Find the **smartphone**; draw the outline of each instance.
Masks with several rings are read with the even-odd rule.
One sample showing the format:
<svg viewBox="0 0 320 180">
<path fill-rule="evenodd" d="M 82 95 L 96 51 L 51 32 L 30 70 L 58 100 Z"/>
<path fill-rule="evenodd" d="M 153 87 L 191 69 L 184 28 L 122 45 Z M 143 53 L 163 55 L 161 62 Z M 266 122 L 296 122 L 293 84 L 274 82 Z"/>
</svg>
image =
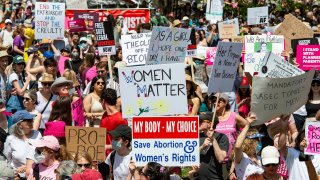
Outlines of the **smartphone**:
<svg viewBox="0 0 320 180">
<path fill-rule="evenodd" d="M 309 156 L 307 155 L 302 152 L 300 152 L 299 157 L 299 161 L 308 161 L 309 160 Z"/>
</svg>

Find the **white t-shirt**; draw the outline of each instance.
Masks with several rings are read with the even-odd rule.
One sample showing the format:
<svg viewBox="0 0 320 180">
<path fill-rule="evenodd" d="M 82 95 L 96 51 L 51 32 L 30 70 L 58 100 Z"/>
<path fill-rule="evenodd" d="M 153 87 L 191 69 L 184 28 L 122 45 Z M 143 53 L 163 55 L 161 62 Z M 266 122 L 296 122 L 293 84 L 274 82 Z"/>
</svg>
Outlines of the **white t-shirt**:
<svg viewBox="0 0 320 180">
<path fill-rule="evenodd" d="M 289 180 L 296 180 L 309 179 L 308 171 L 304 161 L 299 161 L 299 156 L 300 152 L 293 148 L 288 148 L 287 156 L 285 160 L 288 170 Z M 312 156 L 312 163 L 314 158 Z"/>
<path fill-rule="evenodd" d="M 4 81 L 6 81 L 4 77 L 0 74 L 0 98 L 4 101 L 6 101 L 6 82 Z"/>
<path fill-rule="evenodd" d="M 42 117 L 39 129 L 44 129 L 45 127 L 45 123 L 47 123 L 51 113 L 52 109 L 52 103 L 56 100 L 57 96 L 55 95 L 54 94 L 50 101 L 45 110 L 42 114 Z M 37 94 L 37 99 L 39 103 L 36 107 L 35 109 L 39 112 L 41 113 L 45 107 L 48 101 L 44 98 L 42 94 L 38 91 Z"/>
<path fill-rule="evenodd" d="M 237 179 L 242 180 L 246 180 L 248 176 L 252 175 L 253 174 L 262 174 L 264 171 L 261 165 L 258 165 L 252 161 L 251 160 L 247 155 L 246 153 L 243 153 L 243 156 L 240 163 L 239 164 L 235 163 L 235 168 L 237 176 Z"/>
<path fill-rule="evenodd" d="M 6 29 L 2 31 L 1 30 L 0 36 L 3 40 L 3 44 L 2 45 L 3 47 L 12 46 L 13 44 L 13 30 L 10 32 L 9 33 Z"/>
<path fill-rule="evenodd" d="M 130 172 L 129 170 L 129 166 L 132 155 L 132 152 L 131 152 L 126 156 L 123 157 L 123 156 L 118 155 L 117 151 L 115 154 L 113 167 L 113 171 L 114 179 L 117 180 L 121 180 L 126 179 L 126 178 Z M 110 153 L 107 158 L 105 162 L 107 164 L 110 166 L 111 166 L 111 161 L 110 159 L 111 153 Z"/>
</svg>

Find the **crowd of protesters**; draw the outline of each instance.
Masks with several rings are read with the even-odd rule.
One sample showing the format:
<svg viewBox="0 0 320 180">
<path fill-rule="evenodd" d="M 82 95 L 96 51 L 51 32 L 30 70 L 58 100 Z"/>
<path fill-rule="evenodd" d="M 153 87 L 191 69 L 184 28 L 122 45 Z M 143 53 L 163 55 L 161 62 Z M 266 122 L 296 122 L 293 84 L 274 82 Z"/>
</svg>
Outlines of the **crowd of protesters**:
<svg viewBox="0 0 320 180">
<path fill-rule="evenodd" d="M 146 32 L 150 32 L 153 26 L 160 26 L 195 29 L 196 46 L 214 47 L 221 41 L 232 41 L 219 38 L 217 21 L 205 18 L 204 10 L 200 10 L 195 2 L 186 3 L 184 7 L 163 16 L 161 9 L 155 9 L 148 23 L 139 24 L 135 30 L 129 30 L 120 25 L 123 20 L 122 16 L 113 17 L 109 14 L 107 20 L 113 21 L 115 42 L 117 42 L 116 55 L 111 56 L 109 64 L 107 56 L 97 54 L 95 32 L 70 33 L 65 29 L 64 48 L 57 49 L 55 40 L 35 40 L 34 35 L 34 2 L 2 0 L 0 8 L 0 163 L 0 179 L 109 179 L 143 179 L 160 180 L 188 178 L 193 179 L 268 179 L 272 180 L 289 179 L 295 180 L 310 179 L 320 179 L 320 155 L 309 156 L 304 154 L 306 143 L 304 125 L 306 121 L 320 121 L 320 72 L 316 73 L 311 85 L 308 102 L 292 114 L 285 114 L 259 126 L 250 126 L 256 119 L 256 115 L 250 112 L 251 87 L 243 72 L 243 64 L 239 65 L 237 77 L 232 92 L 224 92 L 219 94 L 209 94 L 192 80 L 191 63 L 195 63 L 195 69 L 200 64 L 204 64 L 202 82 L 208 86 L 209 78 L 204 59 L 199 57 L 186 57 L 186 67 L 185 71 L 188 103 L 188 113 L 183 116 L 199 116 L 200 152 L 200 163 L 190 167 L 165 167 L 155 162 L 146 162 L 145 167 L 137 167 L 132 157 L 131 146 L 132 137 L 131 120 L 122 118 L 121 105 L 127 99 L 121 99 L 119 80 L 117 69 L 127 65 L 122 59 L 121 35 Z M 83 98 L 84 115 L 86 119 L 85 127 L 105 128 L 107 133 L 105 150 L 107 159 L 103 162 L 95 162 L 85 150 L 71 154 L 66 147 L 65 126 L 74 126 L 71 104 L 79 99 Z M 291 13 L 306 24 L 312 31 L 320 33 L 320 7 L 316 2 L 308 1 L 313 10 L 296 8 L 293 12 L 279 11 L 270 11 L 269 25 L 248 26 L 245 17 L 224 13 L 224 20 L 239 17 L 240 35 L 257 35 L 267 33 L 270 26 L 277 26 L 283 21 L 286 14 Z M 297 65 L 291 51 L 283 54 L 291 64 Z M 61 57 L 68 57 L 62 68 L 57 64 Z M 216 117 L 213 117 L 213 108 L 216 112 Z M 282 6 L 286 8 L 286 3 L 282 1 Z"/>
</svg>

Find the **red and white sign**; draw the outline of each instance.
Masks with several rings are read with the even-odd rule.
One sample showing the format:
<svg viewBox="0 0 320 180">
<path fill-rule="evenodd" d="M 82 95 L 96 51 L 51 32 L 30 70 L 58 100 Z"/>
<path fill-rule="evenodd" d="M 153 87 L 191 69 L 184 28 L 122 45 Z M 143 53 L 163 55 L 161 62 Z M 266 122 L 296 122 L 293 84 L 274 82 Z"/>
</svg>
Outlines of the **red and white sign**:
<svg viewBox="0 0 320 180">
<path fill-rule="evenodd" d="M 200 162 L 199 155 L 200 155 L 199 150 L 199 121 L 197 116 L 193 117 L 185 116 L 187 117 L 178 117 L 169 116 L 165 117 L 133 117 L 132 126 L 133 135 L 132 146 L 133 157 L 137 166 L 143 166 L 150 162 L 157 162 L 165 166 L 191 166 Z"/>
<path fill-rule="evenodd" d="M 149 23 L 150 21 L 150 11 L 147 9 L 126 9 L 118 10 L 114 9 L 112 10 L 66 10 L 66 17 L 73 19 L 74 17 L 74 13 L 77 12 L 85 12 L 89 13 L 90 12 L 94 12 L 99 14 L 99 20 L 100 22 L 107 21 L 107 16 L 108 14 L 112 14 L 115 19 L 118 16 L 123 16 L 124 18 L 124 22 L 130 31 L 131 30 L 135 30 L 138 24 L 145 23 Z"/>
</svg>

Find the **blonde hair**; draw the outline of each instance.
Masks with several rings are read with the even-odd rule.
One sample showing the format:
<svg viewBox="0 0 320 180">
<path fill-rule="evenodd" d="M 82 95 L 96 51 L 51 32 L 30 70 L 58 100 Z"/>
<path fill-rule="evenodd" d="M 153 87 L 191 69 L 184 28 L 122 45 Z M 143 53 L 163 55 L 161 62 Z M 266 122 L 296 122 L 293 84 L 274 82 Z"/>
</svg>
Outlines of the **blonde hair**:
<svg viewBox="0 0 320 180">
<path fill-rule="evenodd" d="M 241 148 L 243 152 L 247 154 L 249 156 L 247 157 L 252 157 L 256 155 L 256 149 L 258 142 L 258 140 L 257 139 L 253 139 L 245 138 L 244 142 L 243 143 Z M 249 130 L 246 135 L 247 136 L 254 134 L 258 132 L 256 129 L 249 129 Z M 234 158 L 234 149 L 233 149 L 230 155 L 230 159 L 233 160 Z"/>
<path fill-rule="evenodd" d="M 89 153 L 83 150 L 81 150 L 77 152 L 75 156 L 74 160 L 77 164 L 77 162 L 80 158 L 84 158 L 85 159 L 89 162 L 92 167 L 93 163 L 92 157 L 88 154 Z"/>
<path fill-rule="evenodd" d="M 73 70 L 67 69 L 66 69 L 63 74 L 63 78 L 64 76 L 67 80 L 71 80 L 73 83 L 73 87 L 76 87 L 80 85 L 77 79 L 76 74 Z"/>
</svg>

